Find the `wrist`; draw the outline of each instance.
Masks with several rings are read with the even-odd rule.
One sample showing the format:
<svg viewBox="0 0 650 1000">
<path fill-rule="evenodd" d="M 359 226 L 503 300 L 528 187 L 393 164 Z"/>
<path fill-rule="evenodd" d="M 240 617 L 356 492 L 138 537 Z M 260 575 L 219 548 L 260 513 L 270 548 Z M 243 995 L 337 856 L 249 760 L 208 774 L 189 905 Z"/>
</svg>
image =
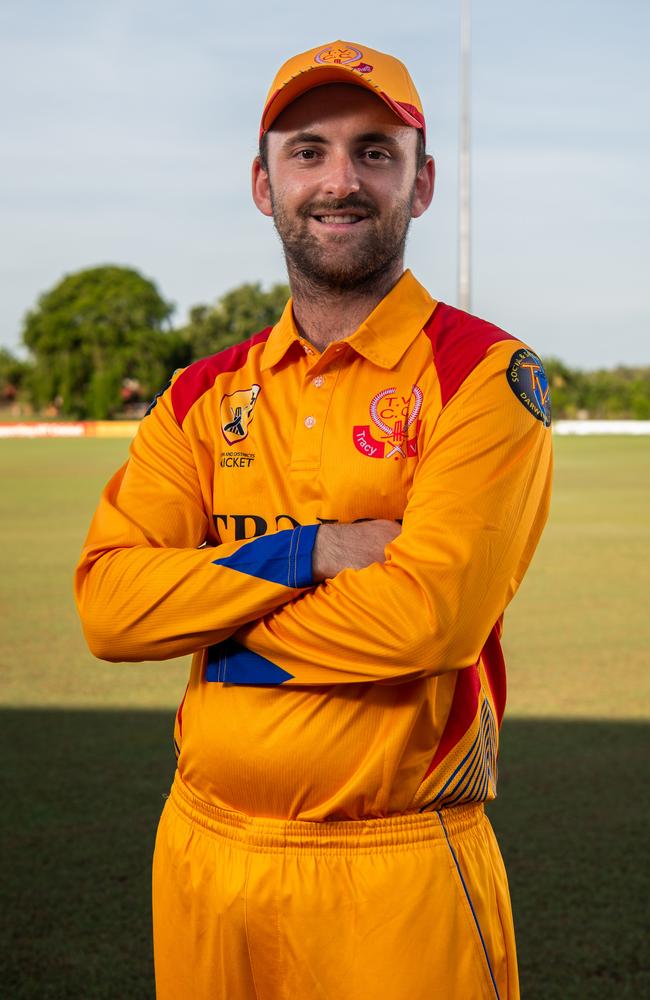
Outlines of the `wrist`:
<svg viewBox="0 0 650 1000">
<path fill-rule="evenodd" d="M 339 526 L 335 524 L 324 524 L 318 528 L 312 554 L 312 570 L 314 582 L 319 583 L 336 575 L 336 553 L 338 549 L 338 537 L 340 533 Z"/>
</svg>

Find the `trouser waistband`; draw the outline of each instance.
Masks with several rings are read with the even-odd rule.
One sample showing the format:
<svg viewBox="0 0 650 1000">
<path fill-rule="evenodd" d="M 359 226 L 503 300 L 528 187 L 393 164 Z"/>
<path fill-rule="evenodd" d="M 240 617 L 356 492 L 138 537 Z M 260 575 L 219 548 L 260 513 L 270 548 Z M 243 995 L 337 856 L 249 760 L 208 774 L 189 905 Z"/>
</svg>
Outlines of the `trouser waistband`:
<svg viewBox="0 0 650 1000">
<path fill-rule="evenodd" d="M 239 812 L 227 810 L 203 801 L 191 792 L 176 772 L 170 795 L 171 803 L 179 813 L 192 823 L 211 835 L 237 843 L 244 849 L 268 853 L 355 854 L 411 847 L 416 844 L 440 840 L 460 834 L 480 824 L 484 817 L 483 803 L 453 807 L 440 812 L 395 814 L 384 818 L 320 822 L 252 817 Z"/>
</svg>

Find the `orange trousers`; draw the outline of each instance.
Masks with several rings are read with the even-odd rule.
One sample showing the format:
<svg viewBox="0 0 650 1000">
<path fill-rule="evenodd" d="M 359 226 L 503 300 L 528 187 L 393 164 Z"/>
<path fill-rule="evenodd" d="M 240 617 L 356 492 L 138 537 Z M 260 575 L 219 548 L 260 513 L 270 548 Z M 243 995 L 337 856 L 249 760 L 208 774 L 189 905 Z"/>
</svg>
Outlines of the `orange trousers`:
<svg viewBox="0 0 650 1000">
<path fill-rule="evenodd" d="M 518 1000 L 519 994 L 513 926 L 506 875 L 494 835 L 481 805 L 453 808 L 437 813 L 397 815 L 384 819 L 321 823 L 259 819 L 211 806 L 192 795 L 177 776 L 162 815 L 156 841 L 153 874 L 154 950 L 157 1000 L 427 1000 Z"/>
</svg>

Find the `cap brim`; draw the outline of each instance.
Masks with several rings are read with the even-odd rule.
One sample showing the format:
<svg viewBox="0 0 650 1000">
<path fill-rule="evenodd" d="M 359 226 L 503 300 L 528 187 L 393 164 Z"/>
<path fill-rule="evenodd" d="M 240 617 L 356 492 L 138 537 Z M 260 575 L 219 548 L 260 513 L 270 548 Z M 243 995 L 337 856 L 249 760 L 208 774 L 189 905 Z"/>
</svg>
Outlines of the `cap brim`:
<svg viewBox="0 0 650 1000">
<path fill-rule="evenodd" d="M 370 81 L 366 81 L 360 74 L 342 66 L 315 66 L 302 71 L 277 90 L 269 98 L 263 112 L 260 130 L 260 135 L 267 131 L 280 114 L 294 101 L 303 94 L 316 87 L 332 83 L 344 83 L 364 88 L 386 103 L 393 113 L 407 125 L 424 130 L 424 119 L 416 117 L 419 113 L 416 108 L 412 108 L 413 113 L 391 98 Z"/>
</svg>

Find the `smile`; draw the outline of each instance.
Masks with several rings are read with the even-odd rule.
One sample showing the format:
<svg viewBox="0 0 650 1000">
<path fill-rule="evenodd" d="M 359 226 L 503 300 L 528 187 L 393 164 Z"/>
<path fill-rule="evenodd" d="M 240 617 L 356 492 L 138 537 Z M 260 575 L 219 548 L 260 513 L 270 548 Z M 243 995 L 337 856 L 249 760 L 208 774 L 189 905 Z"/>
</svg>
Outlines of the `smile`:
<svg viewBox="0 0 650 1000">
<path fill-rule="evenodd" d="M 334 225 L 352 225 L 364 221 L 365 216 L 349 215 L 316 215 L 312 217 L 317 221 L 323 224 Z"/>
</svg>

